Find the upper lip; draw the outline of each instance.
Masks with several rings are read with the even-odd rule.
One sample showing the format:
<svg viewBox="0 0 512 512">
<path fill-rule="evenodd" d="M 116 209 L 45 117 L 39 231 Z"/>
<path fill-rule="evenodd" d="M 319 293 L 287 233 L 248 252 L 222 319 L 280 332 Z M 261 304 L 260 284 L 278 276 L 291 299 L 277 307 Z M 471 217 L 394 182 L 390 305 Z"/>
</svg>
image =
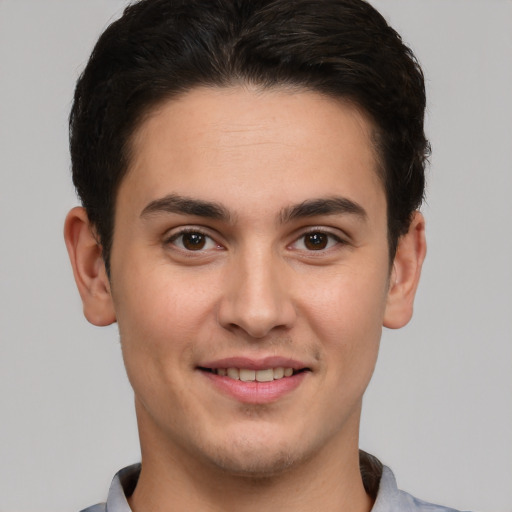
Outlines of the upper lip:
<svg viewBox="0 0 512 512">
<path fill-rule="evenodd" d="M 286 368 L 291 368 L 295 370 L 300 370 L 308 368 L 310 367 L 303 362 L 299 361 L 295 359 L 277 356 L 271 356 L 260 358 L 252 358 L 240 356 L 238 357 L 234 356 L 205 362 L 199 365 L 200 368 L 214 369 L 225 368 L 238 368 L 255 370 L 257 371 L 272 368 L 277 368 L 281 367 Z"/>
</svg>

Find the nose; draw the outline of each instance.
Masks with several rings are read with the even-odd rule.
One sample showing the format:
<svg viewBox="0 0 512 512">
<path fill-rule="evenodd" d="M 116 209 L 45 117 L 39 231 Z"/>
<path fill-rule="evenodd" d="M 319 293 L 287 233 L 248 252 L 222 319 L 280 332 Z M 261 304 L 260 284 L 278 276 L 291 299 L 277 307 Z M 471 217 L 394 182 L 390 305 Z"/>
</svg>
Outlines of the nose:
<svg viewBox="0 0 512 512">
<path fill-rule="evenodd" d="M 218 312 L 219 323 L 225 328 L 232 331 L 242 330 L 252 339 L 262 339 L 273 331 L 288 330 L 293 324 L 296 318 L 296 313 L 291 296 L 290 283 L 284 268 L 285 263 L 270 253 L 257 255 L 255 253 L 237 258 L 229 267 L 224 285 L 224 290 Z"/>
</svg>

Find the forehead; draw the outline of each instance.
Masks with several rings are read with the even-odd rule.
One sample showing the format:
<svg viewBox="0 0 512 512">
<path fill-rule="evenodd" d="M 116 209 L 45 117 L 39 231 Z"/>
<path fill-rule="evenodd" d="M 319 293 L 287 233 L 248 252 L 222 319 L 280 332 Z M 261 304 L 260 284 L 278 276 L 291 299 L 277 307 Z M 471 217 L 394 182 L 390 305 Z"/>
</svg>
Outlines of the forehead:
<svg viewBox="0 0 512 512">
<path fill-rule="evenodd" d="M 237 198 L 245 198 L 248 206 L 254 201 L 268 199 L 270 195 L 289 196 L 290 201 L 300 201 L 306 192 L 313 196 L 322 197 L 335 182 L 345 189 L 355 186 L 368 189 L 368 196 L 383 194 L 383 188 L 379 178 L 376 152 L 372 140 L 373 126 L 368 117 L 352 104 L 334 99 L 315 92 L 284 89 L 261 89 L 245 87 L 224 88 L 196 88 L 179 97 L 167 101 L 151 112 L 143 121 L 132 139 L 131 165 L 119 191 L 121 196 L 127 192 L 122 189 L 134 189 L 148 201 L 163 195 L 175 193 L 219 201 L 235 194 Z"/>
</svg>

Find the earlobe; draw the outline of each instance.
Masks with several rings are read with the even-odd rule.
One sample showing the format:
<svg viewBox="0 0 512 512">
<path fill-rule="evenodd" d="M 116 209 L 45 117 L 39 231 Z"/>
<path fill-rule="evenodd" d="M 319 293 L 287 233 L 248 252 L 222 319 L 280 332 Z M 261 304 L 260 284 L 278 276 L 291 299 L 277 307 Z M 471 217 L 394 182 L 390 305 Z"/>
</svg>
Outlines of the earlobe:
<svg viewBox="0 0 512 512">
<path fill-rule="evenodd" d="M 408 323 L 412 316 L 414 299 L 419 281 L 423 262 L 426 254 L 425 223 L 423 216 L 420 212 L 415 212 L 407 233 L 400 238 L 392 269 L 383 326 L 394 329 L 402 327 Z"/>
<path fill-rule="evenodd" d="M 94 230 L 90 224 L 86 211 L 81 207 L 75 207 L 67 215 L 64 228 L 64 236 L 76 283 L 82 300 L 84 315 L 90 323 L 99 326 L 110 325 L 116 321 L 114 307 L 111 294 L 109 281 L 102 255 L 102 249 L 95 235 Z"/>
</svg>

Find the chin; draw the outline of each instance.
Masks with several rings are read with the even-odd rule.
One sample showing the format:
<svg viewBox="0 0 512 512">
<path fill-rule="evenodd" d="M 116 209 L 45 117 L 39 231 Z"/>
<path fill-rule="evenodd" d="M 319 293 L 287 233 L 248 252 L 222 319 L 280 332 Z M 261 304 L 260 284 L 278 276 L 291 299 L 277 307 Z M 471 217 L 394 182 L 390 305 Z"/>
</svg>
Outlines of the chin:
<svg viewBox="0 0 512 512">
<path fill-rule="evenodd" d="M 299 460 L 286 451 L 270 454 L 265 454 L 257 453 L 247 454 L 243 457 L 238 454 L 234 458 L 227 455 L 216 457 L 214 461 L 215 466 L 228 474 L 235 476 L 256 479 L 264 479 L 273 477 L 286 472 L 296 465 Z"/>
<path fill-rule="evenodd" d="M 285 442 L 276 445 L 275 440 L 267 440 L 263 436 L 256 441 L 252 438 L 246 438 L 230 439 L 229 448 L 218 448 L 209 454 L 203 452 L 207 457 L 212 465 L 230 475 L 258 479 L 273 477 L 286 472 L 297 466 L 307 458 L 304 453 L 299 453 L 300 446 L 296 442 L 292 445 Z"/>
</svg>

